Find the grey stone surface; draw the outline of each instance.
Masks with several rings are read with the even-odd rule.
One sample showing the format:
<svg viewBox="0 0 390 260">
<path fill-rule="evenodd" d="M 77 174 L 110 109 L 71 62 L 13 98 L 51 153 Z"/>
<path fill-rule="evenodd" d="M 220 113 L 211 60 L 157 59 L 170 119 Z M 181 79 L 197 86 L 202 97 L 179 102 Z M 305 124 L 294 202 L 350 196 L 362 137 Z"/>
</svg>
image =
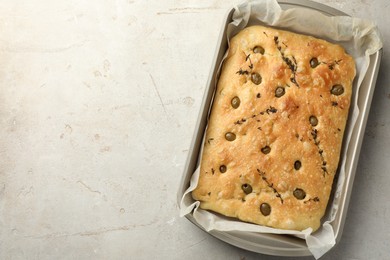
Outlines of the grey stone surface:
<svg viewBox="0 0 390 260">
<path fill-rule="evenodd" d="M 218 0 L 150 1 L 127 0 L 65 1 L 36 0 L 30 1 L 10 1 L 0 0 L 0 155 L 0 259 L 281 259 L 245 251 L 226 244 L 201 231 L 185 219 L 179 218 L 176 203 L 176 194 L 206 83 L 216 42 L 224 15 L 234 2 Z M 384 0 L 368 1 L 320 0 L 351 15 L 376 21 L 384 39 L 384 53 L 364 139 L 347 219 L 341 242 L 321 259 L 388 259 L 390 254 L 389 202 L 387 192 L 390 182 L 390 93 L 389 54 L 390 42 L 388 10 L 390 2 Z"/>
</svg>

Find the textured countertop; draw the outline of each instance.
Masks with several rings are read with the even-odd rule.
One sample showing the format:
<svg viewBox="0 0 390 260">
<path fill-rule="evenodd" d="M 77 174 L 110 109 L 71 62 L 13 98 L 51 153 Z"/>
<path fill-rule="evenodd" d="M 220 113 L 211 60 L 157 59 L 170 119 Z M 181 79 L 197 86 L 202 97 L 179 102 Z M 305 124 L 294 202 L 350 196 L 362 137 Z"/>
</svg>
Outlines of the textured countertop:
<svg viewBox="0 0 390 260">
<path fill-rule="evenodd" d="M 179 218 L 176 195 L 200 106 L 222 21 L 227 11 L 235 2 L 218 0 L 150 1 L 131 0 L 61 1 L 42 0 L 26 1 L 0 1 L 0 169 L 0 259 L 280 259 L 275 257 L 251 253 L 226 244 L 198 229 L 186 219 Z M 346 222 L 341 242 L 321 259 L 387 259 L 390 251 L 390 204 L 387 193 L 390 182 L 390 86 L 389 61 L 390 37 L 388 12 L 390 2 L 383 0 L 321 0 L 320 2 L 339 9 L 351 15 L 376 21 L 384 39 L 384 53 L 364 139 Z"/>
</svg>

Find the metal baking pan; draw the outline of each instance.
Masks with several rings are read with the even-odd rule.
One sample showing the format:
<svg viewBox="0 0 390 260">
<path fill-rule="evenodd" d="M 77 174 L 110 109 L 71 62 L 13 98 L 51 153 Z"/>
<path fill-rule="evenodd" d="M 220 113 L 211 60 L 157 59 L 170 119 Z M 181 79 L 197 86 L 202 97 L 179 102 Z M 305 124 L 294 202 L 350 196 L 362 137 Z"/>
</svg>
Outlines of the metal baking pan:
<svg viewBox="0 0 390 260">
<path fill-rule="evenodd" d="M 346 174 L 342 192 L 338 198 L 340 206 L 335 219 L 332 224 L 335 234 L 337 244 L 341 237 L 348 208 L 352 188 L 358 162 L 361 147 L 371 103 L 381 59 L 382 49 L 370 56 L 370 65 L 360 88 L 357 104 L 359 108 L 360 112 L 353 130 L 349 147 L 347 154 L 345 169 Z M 199 116 L 197 120 L 194 133 L 177 196 L 178 203 L 180 206 L 180 201 L 186 189 L 189 187 L 190 179 L 197 166 L 198 157 L 201 147 L 202 139 L 207 122 L 207 118 L 215 88 L 215 74 L 217 73 L 218 67 L 228 47 L 226 40 L 226 32 L 227 26 L 232 19 L 234 9 L 230 9 L 224 21 L 223 26 L 218 41 L 216 51 L 201 106 Z M 307 256 L 311 255 L 304 240 L 292 236 L 235 231 L 225 232 L 212 230 L 208 233 L 232 245 L 251 251 L 265 254 L 283 256 Z M 325 5 L 307 0 L 280 0 L 279 3 L 283 10 L 294 8 L 306 8 L 319 11 L 328 16 L 346 16 L 348 15 L 338 10 Z M 193 223 L 202 229 L 197 223 L 191 213 L 185 216 Z M 330 198 L 330 204 L 333 198 Z"/>
</svg>

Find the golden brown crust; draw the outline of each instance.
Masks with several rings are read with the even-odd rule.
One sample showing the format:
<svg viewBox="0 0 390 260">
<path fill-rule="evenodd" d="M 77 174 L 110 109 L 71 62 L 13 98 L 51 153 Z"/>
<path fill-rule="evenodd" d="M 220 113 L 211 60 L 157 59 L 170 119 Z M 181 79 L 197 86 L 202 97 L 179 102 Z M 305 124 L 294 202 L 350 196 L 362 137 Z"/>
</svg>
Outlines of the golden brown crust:
<svg viewBox="0 0 390 260">
<path fill-rule="evenodd" d="M 354 61 L 340 46 L 312 37 L 260 26 L 253 26 L 244 29 L 231 40 L 229 51 L 220 76 L 207 130 L 198 186 L 192 193 L 193 198 L 200 201 L 201 208 L 210 210 L 245 221 L 282 229 L 302 230 L 310 227 L 314 230 L 318 229 L 329 199 L 332 184 L 338 165 L 342 141 L 349 109 L 355 68 Z M 235 134 L 227 137 L 232 141 L 227 141 L 226 136 L 228 132 Z M 261 84 L 259 77 L 251 75 L 257 72 L 261 77 Z M 226 166 L 226 172 L 220 169 L 222 165 Z M 264 50 L 264 55 L 261 48 L 253 49 L 260 45 Z"/>
</svg>

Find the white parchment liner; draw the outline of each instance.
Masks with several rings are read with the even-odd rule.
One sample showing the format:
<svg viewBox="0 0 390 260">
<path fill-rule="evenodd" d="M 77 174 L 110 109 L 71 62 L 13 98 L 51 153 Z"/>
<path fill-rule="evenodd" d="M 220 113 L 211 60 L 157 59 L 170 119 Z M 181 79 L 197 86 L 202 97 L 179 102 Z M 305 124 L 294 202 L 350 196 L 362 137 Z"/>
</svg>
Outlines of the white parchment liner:
<svg viewBox="0 0 390 260">
<path fill-rule="evenodd" d="M 357 105 L 358 92 L 369 65 L 369 56 L 382 48 L 382 42 L 376 25 L 369 21 L 345 16 L 329 17 L 319 12 L 305 8 L 295 8 L 283 11 L 276 0 L 266 0 L 254 1 L 248 0 L 235 7 L 232 22 L 228 25 L 227 36 L 228 41 L 241 30 L 247 26 L 255 24 L 267 25 L 317 37 L 342 45 L 351 56 L 355 58 L 357 72 L 353 87 L 354 91 L 351 104 L 351 109 L 344 138 L 345 149 L 342 150 L 338 179 L 333 181 L 337 182 L 335 193 L 335 198 L 339 197 L 342 190 L 345 177 L 345 170 L 346 154 L 349 147 L 352 131 L 359 113 L 359 109 Z M 335 236 L 333 228 L 330 224 L 335 218 L 338 208 L 338 200 L 333 199 L 333 205 L 329 208 L 322 220 L 323 226 L 313 234 L 311 228 L 301 231 L 283 230 L 232 220 L 199 208 L 199 202 L 192 199 L 191 192 L 197 186 L 199 175 L 199 166 L 191 177 L 190 186 L 183 195 L 180 207 L 180 215 L 184 216 L 192 213 L 197 222 L 206 230 L 259 232 L 277 234 L 291 234 L 306 240 L 308 248 L 317 260 L 335 245 Z"/>
</svg>

